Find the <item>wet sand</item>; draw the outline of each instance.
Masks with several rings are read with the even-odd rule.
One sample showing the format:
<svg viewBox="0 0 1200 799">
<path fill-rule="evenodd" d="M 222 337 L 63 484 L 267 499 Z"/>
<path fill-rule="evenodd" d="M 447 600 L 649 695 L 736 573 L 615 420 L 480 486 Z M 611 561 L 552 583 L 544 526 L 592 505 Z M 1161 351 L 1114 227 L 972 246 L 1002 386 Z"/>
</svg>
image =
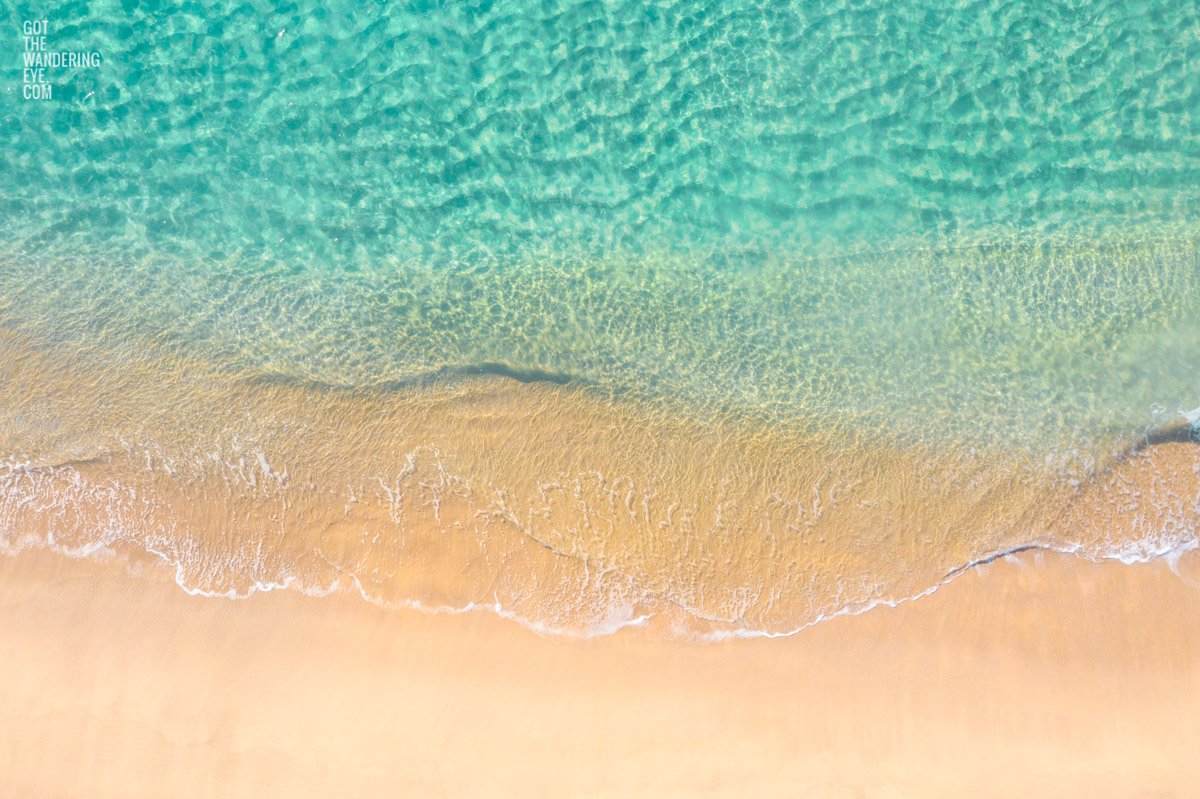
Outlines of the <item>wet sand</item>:
<svg viewBox="0 0 1200 799">
<path fill-rule="evenodd" d="M 104 797 L 425 796 L 1192 796 L 1200 775 L 1200 555 L 1186 557 L 1176 577 L 1162 559 L 1138 566 L 1031 552 L 971 569 L 925 598 L 821 622 L 790 637 L 702 645 L 671 638 L 671 605 L 728 615 L 720 630 L 770 629 L 809 617 L 799 601 L 737 607 L 739 586 L 869 574 L 926 587 L 973 557 L 1042 540 L 1062 546 L 1125 545 L 1140 556 L 1194 540 L 1200 513 L 1200 448 L 1178 436 L 1111 459 L 1077 488 L 968 452 L 882 448 L 876 443 L 759 435 L 735 425 L 696 431 L 557 387 L 484 379 L 422 392 L 351 393 L 257 380 L 231 382 L 220 373 L 149 356 L 115 372 L 9 339 L 0 445 L 23 458 L 5 463 L 4 548 L 51 540 L 60 548 L 111 547 L 139 561 L 73 559 L 38 549 L 0 557 L 0 796 Z M 595 562 L 638 577 L 629 616 L 653 610 L 651 625 L 589 640 L 549 640 L 486 612 L 435 616 L 378 607 L 349 592 L 318 598 L 281 590 L 236 600 L 187 595 L 149 547 L 180 564 L 188 585 L 221 589 L 277 580 L 311 563 L 383 595 L 442 602 L 497 601 L 537 621 L 551 611 L 584 618 L 615 595 L 587 570 Z M 538 538 L 539 526 L 573 531 L 571 539 Z M 589 480 L 597 461 L 622 477 Z"/>
<path fill-rule="evenodd" d="M 0 551 L 50 541 L 58 551 L 152 550 L 179 567 L 181 584 L 206 593 L 245 595 L 258 586 L 288 584 L 314 589 L 356 585 L 382 605 L 415 600 L 430 608 L 496 603 L 534 627 L 587 635 L 651 615 L 689 634 L 787 633 L 838 610 L 921 593 L 976 559 L 1036 544 L 1067 551 L 1142 556 L 1170 550 L 1193 538 L 1200 515 L 1200 447 L 1172 438 L 1125 456 L 1131 441 L 1042 453 L 907 441 L 870 429 L 774 427 L 740 417 L 703 420 L 595 395 L 583 388 L 488 377 L 420 386 L 349 390 L 226 372 L 212 363 L 174 358 L 149 348 L 129 359 L 50 345 L 0 328 Z"/>
<path fill-rule="evenodd" d="M 593 641 L 547 640 L 485 612 L 443 617 L 378 608 L 346 593 L 316 599 L 284 590 L 236 601 L 188 596 L 151 563 L 135 567 L 31 551 L 0 559 L 0 793 L 11 796 L 102 797 L 179 796 L 886 796 L 1189 796 L 1200 780 L 1200 593 L 1195 564 L 1181 563 L 1182 580 L 1161 561 L 1135 566 L 1034 553 L 976 568 L 926 598 L 821 623 L 789 638 L 699 645 L 659 640 L 635 628 Z"/>
</svg>

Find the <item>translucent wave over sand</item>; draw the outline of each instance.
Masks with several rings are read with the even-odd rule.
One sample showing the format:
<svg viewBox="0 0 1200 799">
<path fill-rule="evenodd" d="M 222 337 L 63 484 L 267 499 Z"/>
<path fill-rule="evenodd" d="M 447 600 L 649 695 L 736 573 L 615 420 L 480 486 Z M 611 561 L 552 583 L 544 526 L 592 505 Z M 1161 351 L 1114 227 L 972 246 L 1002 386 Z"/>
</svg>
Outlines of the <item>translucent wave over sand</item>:
<svg viewBox="0 0 1200 799">
<path fill-rule="evenodd" d="M 0 332 L 4 394 L 0 409 L 0 530 L 6 550 L 47 545 L 68 553 L 151 552 L 176 567 L 178 583 L 193 593 L 240 597 L 265 588 L 294 587 L 314 594 L 349 588 L 376 603 L 446 611 L 487 607 L 546 633 L 588 636 L 643 622 L 668 635 L 708 637 L 787 634 L 822 618 L 926 593 L 980 560 L 1020 549 L 1041 548 L 1132 560 L 1184 552 L 1195 545 L 1200 506 L 1200 449 L 1192 444 L 1186 420 L 1118 446 L 1083 469 L 1005 449 L 912 444 L 873 430 L 817 432 L 768 426 L 733 417 L 701 423 L 688 415 L 594 395 L 585 388 L 493 376 L 439 380 L 420 385 L 351 390 L 235 373 L 153 350 L 115 360 L 95 351 L 62 350 L 7 330 Z"/>
</svg>

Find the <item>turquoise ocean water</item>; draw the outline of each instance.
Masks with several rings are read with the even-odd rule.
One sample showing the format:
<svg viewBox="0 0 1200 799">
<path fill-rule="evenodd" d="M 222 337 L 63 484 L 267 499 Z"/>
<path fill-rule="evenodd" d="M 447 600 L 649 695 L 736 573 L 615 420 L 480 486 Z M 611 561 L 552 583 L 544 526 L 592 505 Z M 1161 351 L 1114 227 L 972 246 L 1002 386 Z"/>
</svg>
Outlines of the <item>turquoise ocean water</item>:
<svg viewBox="0 0 1200 799">
<path fill-rule="evenodd" d="M 0 74 L 0 325 L 96 359 L 152 346 L 243 372 L 350 390 L 488 373 L 561 384 L 706 423 L 735 417 L 776 428 L 868 429 L 887 441 L 1091 460 L 1200 406 L 1200 13 L 1192 2 L 973 2 L 449 2 L 445 3 L 3 2 Z M 99 52 L 99 67 L 47 69 L 52 99 L 25 100 L 23 21 L 45 19 L 47 50 Z"/>
</svg>

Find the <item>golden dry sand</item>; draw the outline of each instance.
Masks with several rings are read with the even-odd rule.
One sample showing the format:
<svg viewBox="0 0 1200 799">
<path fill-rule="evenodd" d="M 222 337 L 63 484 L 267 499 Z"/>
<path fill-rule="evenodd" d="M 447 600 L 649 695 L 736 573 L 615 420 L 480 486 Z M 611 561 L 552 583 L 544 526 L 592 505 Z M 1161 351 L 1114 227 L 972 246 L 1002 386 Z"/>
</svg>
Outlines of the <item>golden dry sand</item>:
<svg viewBox="0 0 1200 799">
<path fill-rule="evenodd" d="M 444 616 L 382 610 L 346 593 L 317 599 L 282 591 L 233 601 L 188 596 L 153 566 L 71 559 L 31 550 L 0 561 L 0 795 L 71 797 L 586 796 L 1195 797 L 1200 771 L 1200 592 L 1159 562 L 1133 566 L 1035 554 L 976 568 L 924 599 L 821 623 L 790 638 L 698 645 L 650 640 L 636 629 L 588 642 L 549 641 L 486 613 Z"/>
<path fill-rule="evenodd" d="M 0 557 L 0 797 L 841 796 L 1194 796 L 1200 780 L 1200 554 L 1186 556 L 1176 577 L 1163 561 L 1134 566 L 1033 553 L 975 568 L 923 599 L 822 622 L 789 638 L 700 645 L 670 639 L 673 625 L 716 616 L 715 630 L 789 629 L 821 612 L 871 595 L 871 584 L 836 595 L 844 580 L 886 578 L 897 592 L 928 587 L 973 557 L 1035 543 L 1065 547 L 1127 544 L 1144 555 L 1193 539 L 1200 514 L 1200 447 L 1181 439 L 1110 457 L 1076 483 L 1059 479 L 1059 464 L 1031 469 L 973 449 L 906 446 L 857 431 L 769 431 L 731 419 L 698 426 L 569 389 L 494 379 L 356 392 L 233 376 L 151 354 L 122 367 L 33 345 L 0 329 L 0 453 L 0 524 L 8 550 L 34 539 L 70 549 L 103 546 L 135 559 L 79 560 L 37 549 Z M 547 640 L 487 613 L 433 616 L 378 607 L 347 591 L 319 598 L 284 590 L 233 600 L 188 596 L 149 549 L 176 563 L 189 586 L 239 590 L 299 573 L 318 585 L 358 583 L 381 598 L 461 603 L 497 601 L 529 620 L 587 624 L 628 595 L 628 614 L 653 613 L 649 626 L 587 641 Z"/>
</svg>

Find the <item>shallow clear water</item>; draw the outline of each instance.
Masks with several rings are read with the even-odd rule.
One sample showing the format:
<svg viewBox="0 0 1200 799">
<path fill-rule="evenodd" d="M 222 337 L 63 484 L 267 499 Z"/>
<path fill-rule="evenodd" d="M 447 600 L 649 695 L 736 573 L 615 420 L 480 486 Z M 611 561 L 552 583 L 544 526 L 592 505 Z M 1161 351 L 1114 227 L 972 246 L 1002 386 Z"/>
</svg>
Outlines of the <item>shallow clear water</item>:
<svg viewBox="0 0 1200 799">
<path fill-rule="evenodd" d="M 1145 431 L 1179 424 L 1179 411 L 1199 406 L 1200 242 L 1200 17 L 1189 3 L 899 2 L 872 3 L 310 3 L 5 3 L 0 18 L 14 44 L 0 65 L 0 234 L 0 325 L 97 373 L 102 384 L 146 351 L 211 369 L 215 381 L 250 378 L 303 387 L 312 395 L 418 389 L 488 375 L 575 392 L 714 437 L 722 424 L 749 424 L 762 435 L 848 436 L 858 447 L 924 447 L 942 457 L 994 457 L 1002 474 L 1033 472 L 1047 485 L 1083 483 Z M 66 423 L 41 399 L 9 393 L 0 454 L 56 463 L 75 449 L 167 448 L 179 458 L 261 434 L 255 399 L 228 399 L 157 427 L 125 428 L 91 405 L 57 437 L 45 428 Z M 21 98 L 24 19 L 48 20 L 48 49 L 100 52 L 98 69 L 49 70 L 53 100 Z M 961 534 L 930 573 L 1039 535 L 1015 517 Z M 466 455 L 476 418 L 443 456 L 505 495 L 503 470 Z M 121 418 L 175 413 L 151 382 L 123 397 Z M 632 475 L 634 451 L 584 452 L 570 468 Z M 728 478 L 714 472 L 699 482 L 682 469 L 659 491 L 701 495 Z M 809 497 L 815 477 L 780 477 L 778 493 Z M 353 479 L 370 481 L 380 464 L 360 452 Z M 554 469 L 529 452 L 508 470 Z M 732 530 L 751 538 L 774 523 L 761 520 Z M 934 501 L 918 491 L 895 490 L 893 501 Z M 952 467 L 960 479 L 988 461 Z M 328 442 L 349 435 L 330 421 Z"/>
<path fill-rule="evenodd" d="M 330 4 L 210 3 L 18 3 L 4 14 L 15 45 L 20 20 L 48 18 L 50 49 L 98 51 L 104 60 L 99 69 L 57 74 L 58 92 L 51 103 L 18 102 L 20 52 L 4 59 L 7 232 L 29 247 L 77 235 L 142 251 L 268 258 L 343 270 L 378 268 L 380 259 L 419 256 L 431 265 L 473 257 L 529 257 L 539 245 L 591 255 L 754 249 L 747 261 L 775 253 L 968 234 L 995 228 L 1104 230 L 1106 226 L 1194 218 L 1200 182 L 1194 65 L 1200 53 L 1197 11 L 1187 3 L 902 3 L 739 2 L 716 4 L 623 2 Z"/>
</svg>

